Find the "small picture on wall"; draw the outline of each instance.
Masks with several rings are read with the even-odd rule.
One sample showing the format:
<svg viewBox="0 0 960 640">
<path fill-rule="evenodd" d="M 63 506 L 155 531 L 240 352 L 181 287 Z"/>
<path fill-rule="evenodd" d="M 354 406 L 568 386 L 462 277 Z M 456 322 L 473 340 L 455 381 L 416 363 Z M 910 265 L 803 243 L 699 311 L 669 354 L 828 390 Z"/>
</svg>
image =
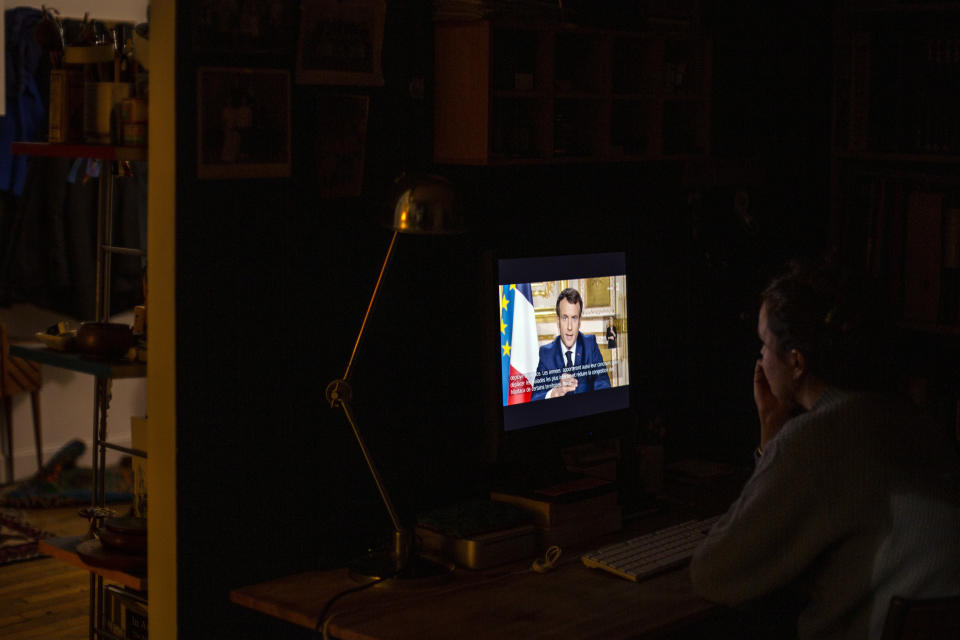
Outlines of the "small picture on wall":
<svg viewBox="0 0 960 640">
<path fill-rule="evenodd" d="M 302 0 L 296 75 L 296 82 L 307 84 L 362 85 L 383 85 L 381 62 L 382 44 L 385 15 L 385 4 L 383 0 Z"/>
<path fill-rule="evenodd" d="M 368 116 L 369 98 L 363 95 L 323 95 L 318 98 L 317 108 L 318 134 L 316 146 L 318 169 L 317 189 L 321 197 L 345 197 L 361 195 L 363 183 L 365 142 Z"/>
<path fill-rule="evenodd" d="M 218 68 L 211 67 L 198 69 L 198 177 L 204 179 L 257 178 L 290 177 L 290 89 L 289 72 L 285 70 L 258 69 Z"/>
<path fill-rule="evenodd" d="M 295 29 L 297 13 L 297 0 L 193 0 L 193 48 L 195 52 L 228 52 L 232 54 L 280 53 L 293 53 L 293 44 L 290 35 Z"/>
</svg>

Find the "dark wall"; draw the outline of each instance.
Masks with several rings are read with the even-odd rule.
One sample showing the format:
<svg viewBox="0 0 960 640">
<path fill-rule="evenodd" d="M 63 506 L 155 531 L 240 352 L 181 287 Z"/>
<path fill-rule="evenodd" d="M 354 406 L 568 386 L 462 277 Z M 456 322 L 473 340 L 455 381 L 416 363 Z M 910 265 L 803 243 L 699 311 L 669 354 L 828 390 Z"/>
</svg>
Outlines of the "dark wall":
<svg viewBox="0 0 960 640">
<path fill-rule="evenodd" d="M 342 375 L 390 236 L 379 224 L 393 178 L 402 171 L 439 170 L 459 184 L 474 223 L 468 234 L 452 238 L 402 237 L 353 375 L 357 417 L 397 506 L 406 515 L 483 491 L 481 340 L 482 253 L 488 249 L 530 252 L 629 249 L 631 256 L 634 331 L 638 410 L 644 420 L 661 414 L 670 422 L 676 452 L 701 450 L 728 458 L 755 437 L 749 415 L 749 382 L 755 346 L 751 301 L 757 279 L 787 250 L 808 250 L 822 238 L 826 195 L 826 112 L 828 23 L 815 11 L 805 10 L 808 55 L 800 55 L 781 12 L 739 14 L 731 9 L 709 11 L 704 24 L 715 33 L 714 151 L 719 158 L 754 159 L 766 169 L 749 187 L 755 226 L 744 228 L 731 203 L 738 184 L 683 185 L 681 164 L 647 164 L 501 168 L 434 167 L 431 162 L 431 3 L 389 3 L 383 57 L 386 86 L 358 89 L 371 97 L 363 192 L 356 198 L 322 199 L 316 196 L 313 140 L 324 132 L 314 116 L 316 97 L 335 88 L 292 85 L 293 167 L 290 179 L 204 180 L 196 179 L 196 68 L 203 66 L 245 66 L 293 69 L 295 52 L 266 56 L 201 51 L 190 35 L 195 25 L 189 6 L 178 11 L 178 36 L 177 389 L 179 608 L 182 637 L 297 637 L 298 630 L 228 604 L 228 589 L 300 571 L 341 565 L 389 532 L 389 521 L 341 412 L 329 409 L 322 395 L 327 382 Z M 731 396 L 722 381 L 729 378 L 743 382 Z M 690 397 L 702 398 L 703 406 L 690 407 Z"/>
<path fill-rule="evenodd" d="M 745 168 L 725 183 L 699 189 L 691 210 L 690 307 L 691 332 L 682 351 L 689 360 L 688 379 L 700 403 L 682 403 L 695 412 L 684 421 L 692 426 L 677 436 L 673 449 L 712 452 L 716 457 L 736 459 L 755 446 L 756 436 L 751 376 L 760 345 L 755 333 L 759 290 L 787 258 L 815 255 L 825 251 L 830 179 L 831 3 L 770 3 L 743 1 L 704 3 L 704 25 L 714 39 L 711 154 L 717 166 Z"/>
</svg>

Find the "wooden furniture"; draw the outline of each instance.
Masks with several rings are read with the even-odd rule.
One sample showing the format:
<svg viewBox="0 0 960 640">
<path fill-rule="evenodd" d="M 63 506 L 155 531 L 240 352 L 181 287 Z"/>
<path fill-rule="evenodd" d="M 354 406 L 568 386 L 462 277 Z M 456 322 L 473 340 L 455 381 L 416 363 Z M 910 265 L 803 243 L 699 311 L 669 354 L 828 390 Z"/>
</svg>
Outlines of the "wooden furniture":
<svg viewBox="0 0 960 640">
<path fill-rule="evenodd" d="M 952 597 L 921 599 L 892 598 L 885 623 L 881 640 L 919 640 L 937 638 L 960 638 L 960 596 Z"/>
<path fill-rule="evenodd" d="M 711 41 L 696 32 L 639 33 L 579 27 L 565 24 L 531 25 L 477 20 L 465 22 L 438 22 L 435 27 L 434 160 L 439 163 L 484 165 L 606 161 L 627 161 L 705 157 L 709 152 Z"/>
<path fill-rule="evenodd" d="M 0 401 L 3 405 L 3 424 L 0 428 L 0 441 L 5 459 L 6 482 L 14 482 L 13 422 L 12 397 L 25 392 L 30 393 L 37 463 L 37 469 L 42 468 L 43 462 L 39 392 L 42 385 L 41 367 L 39 363 L 32 362 L 11 355 L 6 325 L 0 324 Z"/>
<path fill-rule="evenodd" d="M 111 316 L 110 300 L 111 258 L 115 254 L 145 256 L 144 249 L 113 246 L 113 219 L 116 184 L 123 162 L 146 160 L 146 147 L 118 147 L 102 145 L 13 142 L 11 148 L 14 154 L 44 157 L 79 158 L 102 161 L 98 182 L 99 194 L 97 218 L 95 321 L 108 322 Z M 108 449 L 146 458 L 146 452 L 112 443 L 107 438 L 107 427 L 112 379 L 123 377 L 143 377 L 147 371 L 144 364 L 89 359 L 75 353 L 66 353 L 48 350 L 37 344 L 11 345 L 11 352 L 21 358 L 94 376 L 94 414 L 92 440 L 92 472 L 93 480 L 90 516 L 92 524 L 100 525 L 107 512 L 103 508 L 106 494 L 105 485 L 106 453 Z M 75 566 L 84 567 L 90 571 L 90 617 L 89 636 L 91 640 L 112 637 L 106 626 L 105 596 L 106 591 L 105 578 L 139 591 L 146 591 L 146 580 L 144 575 L 131 575 L 117 570 L 94 567 L 84 562 L 76 552 L 76 547 L 82 538 L 50 539 L 42 544 L 45 552 Z"/>
<path fill-rule="evenodd" d="M 960 125 L 955 117 L 960 93 L 960 63 L 956 33 L 960 23 L 960 5 L 955 3 L 879 2 L 872 0 L 845 0 L 836 10 L 834 24 L 834 91 L 831 166 L 831 216 L 830 241 L 847 263 L 868 271 L 885 284 L 886 296 L 907 340 L 906 384 L 915 400 L 955 426 L 960 440 L 960 386 L 955 369 L 960 323 Z"/>
<path fill-rule="evenodd" d="M 146 591 L 146 574 L 133 574 L 118 570 L 90 565 L 84 562 L 77 553 L 76 548 L 79 543 L 87 538 L 84 536 L 70 536 L 44 539 L 38 542 L 38 549 L 42 552 L 73 566 L 81 568 L 101 577 L 138 591 Z"/>
<path fill-rule="evenodd" d="M 605 640 L 649 637 L 699 622 L 724 610 L 694 595 L 685 567 L 636 584 L 583 565 L 576 550 L 569 550 L 561 557 L 556 570 L 543 574 L 532 571 L 528 562 L 510 564 L 483 571 L 456 570 L 447 583 L 421 587 L 404 587 L 387 582 L 340 597 L 329 609 L 328 631 L 333 637 L 374 639 L 387 638 L 415 638 L 422 640 L 470 637 L 511 638 L 556 637 Z M 345 569 L 306 572 L 230 591 L 231 602 L 312 630 L 324 622 L 318 619 L 327 602 L 342 592 L 358 586 Z"/>
</svg>

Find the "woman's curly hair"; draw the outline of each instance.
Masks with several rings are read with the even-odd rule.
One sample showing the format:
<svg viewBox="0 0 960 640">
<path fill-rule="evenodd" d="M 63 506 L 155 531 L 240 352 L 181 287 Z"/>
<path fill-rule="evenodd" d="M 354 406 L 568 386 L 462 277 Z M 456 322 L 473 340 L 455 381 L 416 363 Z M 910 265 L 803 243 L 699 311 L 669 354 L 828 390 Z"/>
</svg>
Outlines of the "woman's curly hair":
<svg viewBox="0 0 960 640">
<path fill-rule="evenodd" d="M 784 352 L 795 349 L 804 354 L 808 369 L 815 375 L 830 384 L 845 388 L 866 388 L 885 387 L 889 384 L 895 357 L 891 329 L 878 286 L 868 278 L 842 267 L 833 259 L 827 258 L 812 262 L 792 261 L 784 272 L 774 278 L 762 293 L 761 298 L 766 307 L 768 329 L 776 337 L 779 349 Z"/>
</svg>

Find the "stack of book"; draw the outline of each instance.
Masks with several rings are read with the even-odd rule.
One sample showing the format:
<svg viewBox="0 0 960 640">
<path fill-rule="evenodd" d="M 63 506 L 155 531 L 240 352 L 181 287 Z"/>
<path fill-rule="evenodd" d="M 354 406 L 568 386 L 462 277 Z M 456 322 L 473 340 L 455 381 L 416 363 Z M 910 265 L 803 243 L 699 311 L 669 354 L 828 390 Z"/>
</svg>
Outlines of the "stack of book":
<svg viewBox="0 0 960 640">
<path fill-rule="evenodd" d="M 106 630 L 115 637 L 124 640 L 146 640 L 148 629 L 147 603 L 144 592 L 138 592 L 116 585 L 109 584 L 105 588 L 103 598 L 103 610 Z"/>
</svg>

